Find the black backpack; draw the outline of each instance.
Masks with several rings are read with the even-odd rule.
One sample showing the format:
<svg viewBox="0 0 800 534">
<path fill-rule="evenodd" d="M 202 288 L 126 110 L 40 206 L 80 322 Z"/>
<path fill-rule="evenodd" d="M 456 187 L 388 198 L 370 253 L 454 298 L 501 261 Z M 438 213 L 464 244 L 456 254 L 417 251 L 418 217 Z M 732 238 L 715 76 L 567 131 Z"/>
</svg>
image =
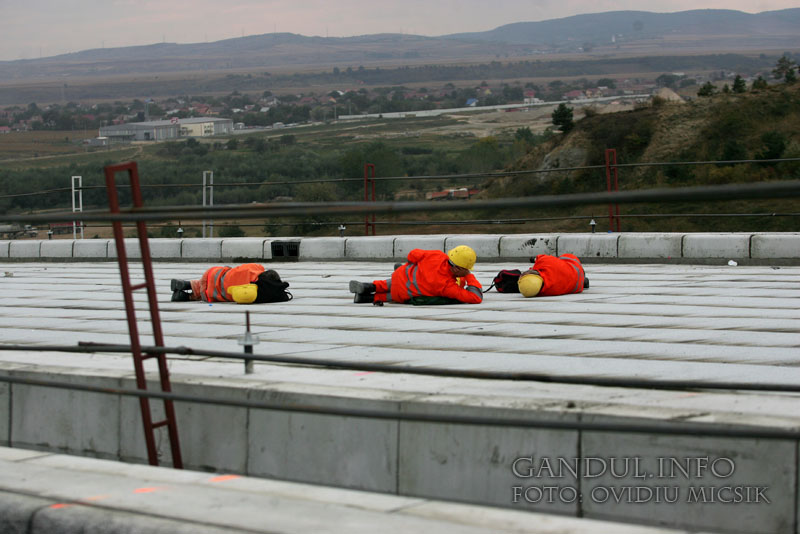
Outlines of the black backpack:
<svg viewBox="0 0 800 534">
<path fill-rule="evenodd" d="M 503 269 L 494 278 L 491 286 L 484 291 L 484 293 L 489 291 L 494 286 L 498 292 L 505 293 L 519 293 L 518 282 L 522 274 L 522 273 L 519 269 L 507 270 Z"/>
<path fill-rule="evenodd" d="M 281 280 L 277 272 L 273 270 L 267 270 L 259 275 L 255 283 L 258 289 L 255 303 L 285 302 L 293 299 L 293 295 L 285 289 L 289 287 L 289 283 Z"/>
</svg>

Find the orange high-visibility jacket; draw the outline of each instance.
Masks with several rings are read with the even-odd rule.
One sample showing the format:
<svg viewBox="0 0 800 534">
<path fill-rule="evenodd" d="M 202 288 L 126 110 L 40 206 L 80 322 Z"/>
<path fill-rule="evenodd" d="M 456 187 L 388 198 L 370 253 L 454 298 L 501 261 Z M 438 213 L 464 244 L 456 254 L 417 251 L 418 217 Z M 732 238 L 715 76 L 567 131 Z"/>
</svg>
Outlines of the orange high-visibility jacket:
<svg viewBox="0 0 800 534">
<path fill-rule="evenodd" d="M 403 303 L 416 296 L 447 297 L 466 303 L 480 303 L 482 299 L 482 292 L 477 294 L 464 289 L 468 286 L 477 287 L 479 291 L 482 286 L 471 273 L 457 281 L 450 268 L 448 255 L 441 251 L 414 249 L 407 256 L 408 263 L 404 264 L 394 271 L 391 278 L 391 297 L 394 302 Z"/>
<path fill-rule="evenodd" d="M 219 266 L 212 267 L 206 271 L 201 279 L 201 285 L 203 293 L 203 299 L 209 302 L 220 301 L 233 301 L 233 298 L 227 293 L 227 289 L 233 286 L 251 283 L 256 281 L 260 273 L 266 270 L 261 264 L 247 263 L 235 267 Z"/>
<path fill-rule="evenodd" d="M 532 268 L 538 271 L 543 280 L 542 288 L 538 296 L 551 296 L 582 292 L 584 288 L 584 282 L 585 274 L 582 266 L 578 258 L 571 254 L 564 254 L 558 257 L 547 255 L 538 255 Z"/>
</svg>

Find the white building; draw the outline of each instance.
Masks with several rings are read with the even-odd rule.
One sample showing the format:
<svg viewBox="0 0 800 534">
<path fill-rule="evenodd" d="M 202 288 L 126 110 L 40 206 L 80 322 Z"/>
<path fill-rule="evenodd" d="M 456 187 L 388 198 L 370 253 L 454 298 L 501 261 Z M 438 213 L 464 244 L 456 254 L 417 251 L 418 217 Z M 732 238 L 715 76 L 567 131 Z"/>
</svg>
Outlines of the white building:
<svg viewBox="0 0 800 534">
<path fill-rule="evenodd" d="M 191 137 L 206 137 L 233 133 L 233 120 L 222 118 L 197 117 L 195 118 L 179 119 L 175 118 L 168 120 L 152 121 L 100 127 L 100 137 L 108 137 L 111 143 L 138 141 L 163 141 Z"/>
</svg>

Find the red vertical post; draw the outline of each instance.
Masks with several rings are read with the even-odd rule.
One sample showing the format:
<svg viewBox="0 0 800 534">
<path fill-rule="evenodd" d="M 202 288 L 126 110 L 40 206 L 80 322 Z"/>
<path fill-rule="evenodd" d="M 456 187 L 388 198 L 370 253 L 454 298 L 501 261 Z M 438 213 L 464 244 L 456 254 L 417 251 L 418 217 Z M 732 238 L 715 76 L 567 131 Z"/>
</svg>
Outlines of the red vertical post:
<svg viewBox="0 0 800 534">
<path fill-rule="evenodd" d="M 618 193 L 618 176 L 617 157 L 615 149 L 605 149 L 605 166 L 607 182 L 607 190 L 610 194 L 613 191 Z M 609 231 L 613 231 L 616 225 L 616 231 L 620 232 L 620 220 L 619 205 L 615 204 L 609 203 Z M 613 190 L 612 187 L 612 177 L 613 179 Z"/>
<path fill-rule="evenodd" d="M 373 164 L 366 163 L 364 167 L 364 201 L 366 202 L 370 201 L 374 202 L 376 200 L 375 195 L 375 165 Z M 369 235 L 369 230 L 372 229 L 372 235 L 375 235 L 375 215 L 374 213 L 370 216 L 369 214 L 365 215 L 365 235 Z M 371 186 L 371 199 L 370 196 L 370 184 Z"/>
</svg>

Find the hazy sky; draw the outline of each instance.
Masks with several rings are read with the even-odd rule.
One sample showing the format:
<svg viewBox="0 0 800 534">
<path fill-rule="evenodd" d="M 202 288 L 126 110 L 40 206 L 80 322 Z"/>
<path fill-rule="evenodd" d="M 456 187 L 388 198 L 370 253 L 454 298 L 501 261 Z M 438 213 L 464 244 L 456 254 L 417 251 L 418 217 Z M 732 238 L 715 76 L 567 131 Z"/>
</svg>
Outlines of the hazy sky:
<svg viewBox="0 0 800 534">
<path fill-rule="evenodd" d="M 546 20 L 579 14 L 623 10 L 671 12 L 695 9 L 733 9 L 750 13 L 800 7 L 800 0 L 584 0 L 261 0 L 0 0 L 0 60 L 30 59 L 95 48 L 107 48 L 167 42 L 190 43 L 277 32 L 336 37 L 388 32 L 433 36 L 472 31 L 486 31 L 508 23 Z"/>
</svg>

